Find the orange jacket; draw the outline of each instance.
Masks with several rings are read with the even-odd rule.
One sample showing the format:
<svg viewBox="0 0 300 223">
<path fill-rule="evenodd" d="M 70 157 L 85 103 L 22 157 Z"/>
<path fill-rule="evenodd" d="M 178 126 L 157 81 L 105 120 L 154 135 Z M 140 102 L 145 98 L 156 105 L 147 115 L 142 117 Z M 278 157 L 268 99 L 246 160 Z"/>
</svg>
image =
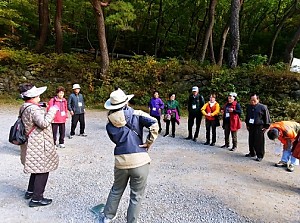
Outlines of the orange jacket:
<svg viewBox="0 0 300 223">
<path fill-rule="evenodd" d="M 270 129 L 271 129 L 275 128 L 279 130 L 279 135 L 278 139 L 283 145 L 283 149 L 287 149 L 289 142 L 291 143 L 295 140 L 297 135 L 300 130 L 300 124 L 296 122 L 292 121 L 283 121 L 279 122 L 276 122 L 270 125 Z"/>
<path fill-rule="evenodd" d="M 209 102 L 207 102 L 201 109 L 202 114 L 206 116 L 204 117 L 209 120 L 215 120 L 216 117 L 217 119 L 217 115 L 218 115 L 220 111 L 220 107 L 218 103 L 216 101 L 215 103 L 211 108 Z M 210 116 L 208 116 L 208 113 L 210 113 Z"/>
</svg>

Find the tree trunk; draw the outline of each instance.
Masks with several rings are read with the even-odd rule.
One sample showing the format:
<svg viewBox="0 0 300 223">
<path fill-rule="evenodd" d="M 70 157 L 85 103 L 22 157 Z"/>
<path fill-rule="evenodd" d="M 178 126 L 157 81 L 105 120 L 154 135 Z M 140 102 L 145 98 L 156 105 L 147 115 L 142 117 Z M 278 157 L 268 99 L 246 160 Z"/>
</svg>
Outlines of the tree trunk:
<svg viewBox="0 0 300 223">
<path fill-rule="evenodd" d="M 232 0 L 231 5 L 231 15 L 230 30 L 230 34 L 231 40 L 229 56 L 229 64 L 230 68 L 234 68 L 237 67 L 238 61 L 238 54 L 240 43 L 239 23 L 239 18 L 240 4 L 240 0 Z"/>
<path fill-rule="evenodd" d="M 91 2 L 93 6 L 95 12 L 96 18 L 97 27 L 98 31 L 97 35 L 99 43 L 100 52 L 101 60 L 101 74 L 103 79 L 106 79 L 106 75 L 109 67 L 109 57 L 106 39 L 105 26 L 103 12 L 99 0 L 91 0 Z"/>
<path fill-rule="evenodd" d="M 162 0 L 160 0 L 159 7 L 159 11 L 158 20 L 156 28 L 155 39 L 155 46 L 154 53 L 155 57 L 159 56 L 157 54 L 159 46 L 159 34 L 160 26 L 162 18 Z"/>
<path fill-rule="evenodd" d="M 223 58 L 225 46 L 226 41 L 228 33 L 230 28 L 230 24 L 229 19 L 222 33 L 221 45 L 220 48 L 219 52 L 219 56 L 217 64 L 218 66 L 222 66 L 223 62 Z"/>
<path fill-rule="evenodd" d="M 39 35 L 39 39 L 35 47 L 35 51 L 39 53 L 41 53 L 44 47 L 45 43 L 47 39 L 49 27 L 49 13 L 48 0 L 39 0 L 39 17 L 40 23 L 39 27 L 40 27 Z"/>
<path fill-rule="evenodd" d="M 287 10 L 285 14 L 281 20 L 273 37 L 270 48 L 270 53 L 268 61 L 268 64 L 270 64 L 272 59 L 274 48 L 275 43 L 278 36 L 283 26 L 285 21 L 292 15 L 294 14 L 295 8 L 297 1 L 298 0 L 295 0 L 295 1 L 291 7 Z"/>
<path fill-rule="evenodd" d="M 295 47 L 300 39 L 300 27 L 299 25 L 298 29 L 292 39 L 287 46 L 285 51 L 284 62 L 290 64 L 291 64 L 293 57 L 293 51 Z"/>
<path fill-rule="evenodd" d="M 199 61 L 202 62 L 204 61 L 210 37 L 212 34 L 212 32 L 214 24 L 214 20 L 215 8 L 217 4 L 217 0 L 210 0 L 209 13 L 208 15 L 209 19 L 209 23 L 205 33 L 204 42 L 203 40 L 202 50 L 200 54 L 200 58 Z"/>
<path fill-rule="evenodd" d="M 55 24 L 56 42 L 56 53 L 61 54 L 63 51 L 63 36 L 61 24 L 62 18 L 62 12 L 63 0 L 57 0 L 56 3 L 56 9 Z"/>
<path fill-rule="evenodd" d="M 214 52 L 214 48 L 213 41 L 212 33 L 211 33 L 209 41 L 210 49 L 210 55 L 212 64 L 215 65 L 216 63 Z"/>
</svg>

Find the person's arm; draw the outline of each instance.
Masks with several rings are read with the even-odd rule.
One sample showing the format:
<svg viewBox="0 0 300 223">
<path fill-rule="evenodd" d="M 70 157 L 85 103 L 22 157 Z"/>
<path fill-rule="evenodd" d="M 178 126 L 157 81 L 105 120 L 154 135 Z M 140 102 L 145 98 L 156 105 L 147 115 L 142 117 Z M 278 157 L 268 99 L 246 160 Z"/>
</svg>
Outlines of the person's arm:
<svg viewBox="0 0 300 223">
<path fill-rule="evenodd" d="M 242 112 L 242 111 L 241 107 L 239 103 L 237 103 L 236 106 L 235 110 L 233 110 L 233 113 L 238 114 L 240 116 Z"/>
<path fill-rule="evenodd" d="M 149 149 L 150 147 L 156 139 L 158 135 L 159 127 L 156 119 L 152 117 L 148 114 L 144 112 L 139 110 L 135 110 L 134 113 L 134 114 L 139 116 L 139 121 L 142 126 L 147 128 L 149 131 L 149 132 L 146 138 L 146 142 L 144 144 L 140 145 L 140 147 L 147 148 Z"/>
<path fill-rule="evenodd" d="M 263 122 L 264 120 L 264 125 L 263 125 L 265 130 L 269 128 L 271 123 L 271 121 L 269 111 L 267 107 L 268 106 L 263 105 L 264 113 L 263 120 L 264 118 Z"/>
<path fill-rule="evenodd" d="M 202 114 L 205 116 L 207 115 L 206 110 L 207 105 L 208 107 L 208 103 L 207 103 L 203 105 L 201 109 Z"/>
<path fill-rule="evenodd" d="M 176 107 L 179 117 L 180 115 L 180 108 L 179 103 L 176 99 Z"/>
</svg>

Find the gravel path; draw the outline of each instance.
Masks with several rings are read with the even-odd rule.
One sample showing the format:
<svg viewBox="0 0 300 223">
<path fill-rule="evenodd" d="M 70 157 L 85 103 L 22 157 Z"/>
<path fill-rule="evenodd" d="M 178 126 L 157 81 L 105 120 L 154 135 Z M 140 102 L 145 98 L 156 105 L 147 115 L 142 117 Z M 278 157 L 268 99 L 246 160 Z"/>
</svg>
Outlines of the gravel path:
<svg viewBox="0 0 300 223">
<path fill-rule="evenodd" d="M 223 143 L 223 134 L 221 128 L 218 128 L 217 147 L 203 146 L 205 131 L 202 124 L 199 142 L 183 140 L 186 135 L 187 121 L 185 117 L 177 128 L 176 138 L 160 136 L 150 151 L 152 160 L 149 178 L 140 216 L 140 223 L 190 223 L 207 222 L 211 223 L 230 222 L 288 222 L 293 223 L 300 222 L 300 170 L 297 166 L 295 173 L 289 173 L 282 169 L 274 167 L 274 163 L 280 159 L 274 152 L 274 143 L 267 140 L 267 151 L 265 159 L 260 163 L 244 156 L 247 151 L 247 132 L 244 127 L 238 134 L 239 148 L 235 153 L 219 148 Z M 19 148 L 9 143 L 7 139 L 9 128 L 16 119 L 18 108 L 1 105 L 0 110 L 1 135 L 0 146 L 0 222 L 11 223 L 55 223 L 83 223 L 96 222 L 95 217 L 88 209 L 100 203 L 105 203 L 109 191 L 113 181 L 113 145 L 105 132 L 106 112 L 93 110 L 87 112 L 86 122 L 88 138 L 76 136 L 72 139 L 66 139 L 66 148 L 58 150 L 60 157 L 60 165 L 58 170 L 50 173 L 45 196 L 53 199 L 53 205 L 37 208 L 28 208 L 28 201 L 22 199 L 30 176 L 23 173 L 19 158 Z M 127 189 L 119 205 L 118 218 L 113 222 L 120 223 L 126 223 L 125 218 L 129 195 Z M 67 127 L 68 133 L 70 124 L 68 120 Z"/>
</svg>

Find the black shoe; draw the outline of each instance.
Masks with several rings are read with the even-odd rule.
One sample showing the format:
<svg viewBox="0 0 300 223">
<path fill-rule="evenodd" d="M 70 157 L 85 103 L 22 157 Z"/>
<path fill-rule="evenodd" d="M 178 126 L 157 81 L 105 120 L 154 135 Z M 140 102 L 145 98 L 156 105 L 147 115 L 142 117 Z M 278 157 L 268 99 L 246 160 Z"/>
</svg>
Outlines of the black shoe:
<svg viewBox="0 0 300 223">
<path fill-rule="evenodd" d="M 160 134 L 162 130 L 161 129 L 157 132 Z"/>
<path fill-rule="evenodd" d="M 162 136 L 165 137 L 169 135 L 168 133 L 167 133 Z"/>
<path fill-rule="evenodd" d="M 228 148 L 229 146 L 225 144 L 226 145 L 221 146 L 221 148 Z"/>
<path fill-rule="evenodd" d="M 215 146 L 215 143 L 211 143 L 210 146 Z"/>
<path fill-rule="evenodd" d="M 238 147 L 233 147 L 229 150 L 231 151 L 235 151 L 237 148 Z"/>
<path fill-rule="evenodd" d="M 249 153 L 244 156 L 246 157 L 254 157 L 256 156 Z"/>
<path fill-rule="evenodd" d="M 261 162 L 263 159 L 264 158 L 256 158 L 256 161 Z"/>
<path fill-rule="evenodd" d="M 175 138 L 175 134 L 172 134 L 172 137 Z"/>
<path fill-rule="evenodd" d="M 197 138 L 193 138 L 193 141 L 196 142 L 197 142 Z"/>
<path fill-rule="evenodd" d="M 187 137 L 184 139 L 189 140 L 193 139 L 191 138 L 193 137 Z"/>
<path fill-rule="evenodd" d="M 26 192 L 24 196 L 25 199 L 29 199 L 32 198 L 33 194 L 33 192 L 27 191 Z"/>
<path fill-rule="evenodd" d="M 209 145 L 210 143 L 209 142 L 205 142 L 204 145 Z"/>
<path fill-rule="evenodd" d="M 29 202 L 29 207 L 35 207 L 44 206 L 48 205 L 52 203 L 52 199 L 42 198 L 44 199 L 38 200 L 40 201 L 32 200 Z"/>
</svg>

